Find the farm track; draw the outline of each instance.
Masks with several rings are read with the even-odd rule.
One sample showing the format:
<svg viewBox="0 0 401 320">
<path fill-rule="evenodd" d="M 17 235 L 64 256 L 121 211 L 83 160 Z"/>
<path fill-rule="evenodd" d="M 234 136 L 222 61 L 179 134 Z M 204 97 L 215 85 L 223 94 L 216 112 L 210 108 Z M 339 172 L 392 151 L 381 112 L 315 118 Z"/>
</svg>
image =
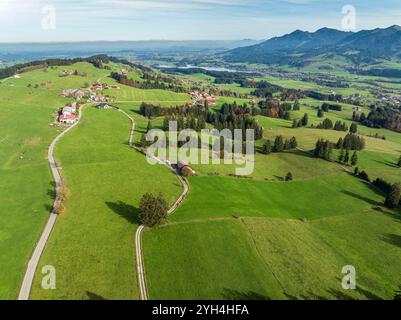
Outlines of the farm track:
<svg viewBox="0 0 401 320">
<path fill-rule="evenodd" d="M 45 247 L 58 216 L 58 210 L 61 204 L 63 183 L 54 157 L 54 150 L 55 146 L 61 139 L 61 138 L 79 124 L 82 118 L 82 111 L 84 106 L 80 108 L 77 122 L 65 130 L 56 137 L 51 144 L 48 150 L 48 155 L 49 163 L 56 186 L 56 196 L 51 214 L 39 240 L 29 261 L 27 268 L 19 294 L 18 300 L 28 300 L 29 298 L 36 270 Z M 147 290 L 143 259 L 142 242 L 142 234 L 145 227 L 139 226 L 135 235 L 137 270 L 139 283 L 141 300 L 148 300 L 148 295 Z M 173 168 L 158 158 L 154 157 L 155 160 L 164 165 L 176 174 L 183 186 L 184 190 L 178 199 L 168 211 L 169 215 L 173 213 L 181 204 L 185 199 L 189 191 L 189 186 L 186 180 L 177 174 Z M 123 110 L 119 109 L 127 118 L 129 118 L 132 124 L 129 137 L 129 146 L 139 152 L 144 153 L 142 149 L 136 147 L 133 142 L 135 130 L 135 121 L 128 113 Z"/>
<path fill-rule="evenodd" d="M 54 158 L 54 150 L 55 146 L 60 139 L 80 123 L 82 116 L 82 110 L 84 106 L 79 109 L 79 114 L 77 122 L 72 125 L 59 134 L 52 142 L 48 150 L 48 157 L 49 163 L 56 187 L 56 196 L 50 216 L 40 238 L 28 263 L 26 272 L 19 293 L 18 300 L 28 300 L 30 295 L 32 284 L 39 261 L 51 232 L 57 219 L 59 209 L 61 204 L 63 183 Z"/>
<path fill-rule="evenodd" d="M 135 236 L 136 259 L 137 267 L 138 281 L 140 292 L 140 296 L 141 300 L 148 300 L 148 293 L 146 283 L 146 277 L 145 273 L 143 253 L 142 244 L 142 236 L 145 226 L 141 225 L 137 229 Z M 170 215 L 175 212 L 185 199 L 189 191 L 189 185 L 187 181 L 176 172 L 172 167 L 162 160 L 156 157 L 152 157 L 157 161 L 165 166 L 169 169 L 175 174 L 176 174 L 182 185 L 184 190 L 180 196 L 170 209 L 169 208 L 168 215 Z M 130 133 L 129 142 L 129 146 L 141 153 L 146 153 L 141 149 L 136 147 L 133 142 L 134 135 L 135 129 L 135 121 L 128 113 L 123 110 L 119 109 L 124 115 L 130 119 L 132 126 Z"/>
</svg>

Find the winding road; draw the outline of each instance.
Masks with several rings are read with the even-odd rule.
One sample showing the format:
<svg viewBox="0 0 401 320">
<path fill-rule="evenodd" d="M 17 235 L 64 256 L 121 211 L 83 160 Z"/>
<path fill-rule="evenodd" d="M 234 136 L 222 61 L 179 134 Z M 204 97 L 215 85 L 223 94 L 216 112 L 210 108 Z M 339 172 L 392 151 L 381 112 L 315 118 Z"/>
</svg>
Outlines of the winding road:
<svg viewBox="0 0 401 320">
<path fill-rule="evenodd" d="M 145 226 L 141 225 L 137 228 L 135 236 L 135 240 L 136 258 L 137 267 L 138 283 L 140 291 L 140 296 L 141 300 L 148 300 L 148 294 L 147 290 L 144 263 L 142 244 L 142 236 Z M 183 187 L 183 192 L 177 200 L 169 210 L 167 215 L 171 215 L 182 203 L 185 199 L 189 191 L 189 185 L 187 181 L 181 176 L 177 172 L 177 171 L 164 161 L 154 156 L 153 157 L 154 159 L 168 168 L 175 174 L 176 174 L 181 183 Z M 125 116 L 129 118 L 132 124 L 129 140 L 129 145 L 134 149 L 142 153 L 143 151 L 135 146 L 133 142 L 134 135 L 135 129 L 135 121 L 128 113 L 123 110 L 119 109 Z"/>
<path fill-rule="evenodd" d="M 54 149 L 57 142 L 66 134 L 76 126 L 78 125 L 82 117 L 82 109 L 86 106 L 82 106 L 79 110 L 79 115 L 77 121 L 57 136 L 52 142 L 48 150 L 48 159 L 49 163 L 56 187 L 56 196 L 51 214 L 39 240 L 36 246 L 29 262 L 27 268 L 19 294 L 18 300 L 28 300 L 30 293 L 35 273 L 41 256 L 43 252 L 48 239 L 56 221 L 61 202 L 61 196 L 63 185 L 61 177 L 54 159 Z"/>
<path fill-rule="evenodd" d="M 18 300 L 28 300 L 30 295 L 32 285 L 37 267 L 41 256 L 58 216 L 58 210 L 61 204 L 63 184 L 54 156 L 54 149 L 56 144 L 62 137 L 79 124 L 82 118 L 82 109 L 86 106 L 82 106 L 79 110 L 79 115 L 76 123 L 69 127 L 57 136 L 52 142 L 48 150 L 48 157 L 49 163 L 56 187 L 56 196 L 51 214 L 39 240 L 35 248 L 31 258 L 28 263 L 27 268 L 19 294 Z M 139 226 L 135 235 L 136 259 L 138 279 L 141 300 L 147 300 L 148 297 L 144 267 L 142 245 L 142 234 L 145 227 Z M 189 191 L 189 186 L 186 180 L 179 175 L 170 165 L 158 158 L 154 157 L 160 163 L 164 165 L 177 175 L 184 189 L 182 193 L 178 199 L 168 211 L 169 215 L 173 213 L 181 204 L 185 199 Z M 137 151 L 142 153 L 144 151 L 134 145 L 135 121 L 126 111 L 119 109 L 126 117 L 130 119 L 132 125 L 129 138 L 129 146 Z"/>
</svg>

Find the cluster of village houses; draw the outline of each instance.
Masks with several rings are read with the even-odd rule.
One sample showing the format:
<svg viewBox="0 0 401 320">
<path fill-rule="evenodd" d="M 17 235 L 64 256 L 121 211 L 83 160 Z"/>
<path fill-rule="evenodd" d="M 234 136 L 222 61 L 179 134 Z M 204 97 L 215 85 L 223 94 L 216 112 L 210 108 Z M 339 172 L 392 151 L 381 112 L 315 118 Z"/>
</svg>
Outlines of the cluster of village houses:
<svg viewBox="0 0 401 320">
<path fill-rule="evenodd" d="M 77 101 L 87 98 L 89 102 L 93 102 L 104 103 L 109 102 L 110 98 L 104 95 L 101 91 L 108 90 L 117 90 L 121 88 L 116 84 L 112 85 L 100 84 L 96 83 L 87 88 L 71 89 L 67 89 L 62 92 L 60 96 L 74 99 Z M 62 123 L 70 125 L 76 122 L 77 118 L 76 114 L 77 110 L 77 102 L 72 102 L 70 104 L 62 108 L 58 120 L 61 124 Z"/>
<path fill-rule="evenodd" d="M 189 93 L 194 104 L 201 103 L 199 104 L 204 104 L 206 103 L 211 106 L 217 105 L 216 104 L 216 98 L 212 95 L 210 95 L 207 93 L 196 90 L 194 90 Z"/>
<path fill-rule="evenodd" d="M 60 95 L 61 96 L 74 99 L 78 101 L 86 97 L 87 97 L 90 102 L 107 102 L 111 99 L 102 93 L 102 91 L 107 90 L 117 90 L 121 88 L 117 85 L 111 85 L 101 84 L 95 83 L 88 88 L 72 89 L 67 89 L 63 91 Z"/>
</svg>

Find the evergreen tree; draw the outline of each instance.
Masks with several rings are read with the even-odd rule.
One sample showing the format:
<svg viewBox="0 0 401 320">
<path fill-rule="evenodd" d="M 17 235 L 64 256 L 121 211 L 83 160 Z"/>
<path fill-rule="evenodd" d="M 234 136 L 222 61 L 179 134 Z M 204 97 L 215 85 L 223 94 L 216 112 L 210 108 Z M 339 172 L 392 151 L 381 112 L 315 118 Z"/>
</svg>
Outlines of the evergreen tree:
<svg viewBox="0 0 401 320">
<path fill-rule="evenodd" d="M 153 129 L 151 121 L 148 121 L 147 130 L 146 132 L 148 133 L 149 131 Z"/>
<path fill-rule="evenodd" d="M 359 168 L 357 167 L 355 167 L 354 171 L 354 175 L 357 176 L 359 175 Z"/>
<path fill-rule="evenodd" d="M 348 165 L 350 158 L 349 150 L 347 149 L 345 153 L 344 159 L 344 163 Z"/>
<path fill-rule="evenodd" d="M 163 124 L 163 130 L 165 131 L 169 131 L 169 124 L 170 118 L 168 117 L 164 117 Z"/>
<path fill-rule="evenodd" d="M 319 139 L 316 144 L 316 146 L 314 152 L 315 157 L 320 158 L 327 160 L 330 160 L 330 158 L 332 150 L 332 144 L 328 141 L 322 140 L 324 139 Z"/>
<path fill-rule="evenodd" d="M 294 111 L 299 111 L 300 109 L 300 104 L 298 100 L 297 99 L 294 103 L 293 108 Z"/>
<path fill-rule="evenodd" d="M 321 109 L 319 109 L 317 115 L 318 118 L 323 118 L 324 116 L 324 111 Z"/>
<path fill-rule="evenodd" d="M 290 140 L 290 149 L 296 149 L 298 147 L 298 143 L 297 142 L 296 137 L 292 137 Z"/>
<path fill-rule="evenodd" d="M 339 138 L 338 143 L 337 141 L 336 148 L 339 149 L 343 149 L 343 138 Z"/>
<path fill-rule="evenodd" d="M 275 139 L 274 145 L 273 147 L 273 151 L 276 152 L 282 152 L 284 149 L 284 144 L 283 137 L 281 136 L 277 136 Z"/>
<path fill-rule="evenodd" d="M 400 184 L 393 184 L 391 187 L 391 189 L 387 196 L 385 201 L 385 205 L 389 208 L 396 208 L 399 206 L 400 200 Z"/>
<path fill-rule="evenodd" d="M 341 149 L 340 154 L 338 160 L 341 164 L 342 162 L 343 164 L 345 156 L 345 152 L 344 149 Z"/>
<path fill-rule="evenodd" d="M 148 145 L 148 141 L 146 139 L 146 135 L 144 134 L 142 134 L 139 145 L 141 146 L 139 147 L 146 148 Z"/>
<path fill-rule="evenodd" d="M 285 178 L 285 181 L 292 181 L 293 180 L 293 176 L 291 172 L 288 172 Z"/>
<path fill-rule="evenodd" d="M 167 220 L 168 212 L 168 205 L 162 193 L 156 196 L 148 193 L 145 193 L 141 199 L 139 209 L 138 219 L 140 224 L 144 225 L 148 227 L 153 227 L 157 226 L 161 224 Z"/>
<path fill-rule="evenodd" d="M 352 156 L 351 159 L 351 164 L 352 166 L 356 166 L 358 162 L 358 156 L 356 151 L 355 151 Z"/>
<path fill-rule="evenodd" d="M 307 126 L 308 124 L 309 118 L 308 120 L 308 115 L 309 114 L 305 113 L 301 121 L 302 126 Z"/>
<path fill-rule="evenodd" d="M 356 123 L 352 123 L 351 127 L 350 128 L 350 133 L 355 133 L 353 134 L 357 133 L 358 129 L 357 125 Z"/>
<path fill-rule="evenodd" d="M 287 139 L 286 138 L 284 145 L 284 150 L 290 150 L 291 149 L 290 145 L 290 141 Z"/>
<path fill-rule="evenodd" d="M 263 143 L 262 152 L 264 154 L 270 154 L 272 151 L 272 145 L 270 140 L 266 140 L 264 144 Z"/>
</svg>

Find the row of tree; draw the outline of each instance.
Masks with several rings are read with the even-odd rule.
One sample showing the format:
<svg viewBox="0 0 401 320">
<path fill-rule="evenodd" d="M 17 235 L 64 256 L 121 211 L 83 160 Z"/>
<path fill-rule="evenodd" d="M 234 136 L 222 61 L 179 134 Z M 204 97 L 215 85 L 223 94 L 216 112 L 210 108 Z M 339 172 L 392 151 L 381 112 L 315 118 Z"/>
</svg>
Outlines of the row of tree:
<svg viewBox="0 0 401 320">
<path fill-rule="evenodd" d="M 309 121 L 309 117 L 307 113 L 305 113 L 303 117 L 300 119 L 294 119 L 293 122 L 292 127 L 295 128 L 305 127 L 307 126 Z"/>
<path fill-rule="evenodd" d="M 132 87 L 140 89 L 155 89 L 166 90 L 175 92 L 180 93 L 187 93 L 187 88 L 186 88 L 180 84 L 173 83 L 171 82 L 167 83 L 156 80 L 152 80 L 136 81 L 130 78 L 123 74 L 116 72 L 112 72 L 110 76 L 114 79 L 121 84 Z"/>
<path fill-rule="evenodd" d="M 281 136 L 277 136 L 274 141 L 274 143 L 273 144 L 270 140 L 266 140 L 263 145 L 261 151 L 264 154 L 276 153 L 294 149 L 297 148 L 298 144 L 296 139 L 297 138 L 293 137 L 290 139 L 285 139 Z"/>
<path fill-rule="evenodd" d="M 363 150 L 365 147 L 366 143 L 364 138 L 356 134 L 352 133 L 348 133 L 344 138 L 339 138 L 338 143 L 337 141 L 336 147 L 337 149 L 358 150 Z"/>
<path fill-rule="evenodd" d="M 358 156 L 356 151 L 353 153 L 351 157 L 350 156 L 350 152 L 347 148 L 347 150 L 341 149 L 340 152 L 338 159 L 339 162 L 346 165 L 351 164 L 351 166 L 356 166 L 358 162 Z"/>
</svg>

